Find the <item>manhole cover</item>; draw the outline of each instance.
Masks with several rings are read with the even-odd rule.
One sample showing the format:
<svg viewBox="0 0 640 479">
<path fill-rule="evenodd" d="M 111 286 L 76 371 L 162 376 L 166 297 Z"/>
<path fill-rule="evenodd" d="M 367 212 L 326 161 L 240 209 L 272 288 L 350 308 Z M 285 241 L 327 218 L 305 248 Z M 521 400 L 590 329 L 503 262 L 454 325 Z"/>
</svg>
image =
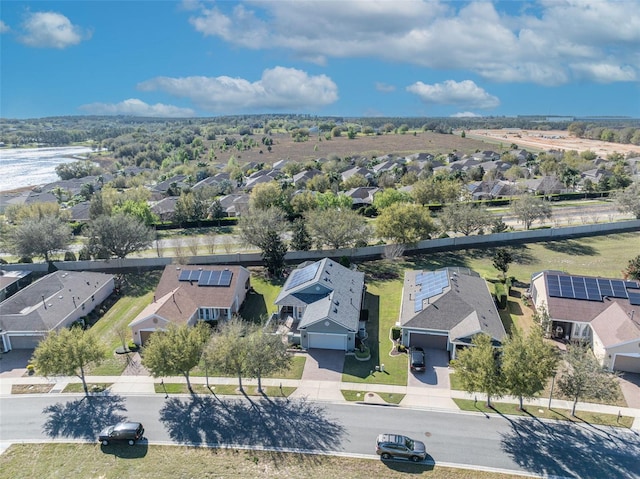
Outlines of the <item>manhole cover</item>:
<svg viewBox="0 0 640 479">
<path fill-rule="evenodd" d="M 371 393 L 371 392 L 366 395 L 369 397 L 374 397 L 374 393 Z"/>
<path fill-rule="evenodd" d="M 429 432 L 425 432 L 425 436 L 427 437 L 431 437 L 431 433 Z"/>
</svg>

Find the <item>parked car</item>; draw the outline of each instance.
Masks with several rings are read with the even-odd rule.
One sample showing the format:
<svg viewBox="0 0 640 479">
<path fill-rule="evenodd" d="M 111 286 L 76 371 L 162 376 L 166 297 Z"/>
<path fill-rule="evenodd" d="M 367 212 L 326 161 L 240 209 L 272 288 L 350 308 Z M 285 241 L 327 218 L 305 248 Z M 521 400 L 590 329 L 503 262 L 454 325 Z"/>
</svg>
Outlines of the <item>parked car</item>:
<svg viewBox="0 0 640 479">
<path fill-rule="evenodd" d="M 112 442 L 120 442 L 125 441 L 131 446 L 135 444 L 135 442 L 143 438 L 144 434 L 144 428 L 142 424 L 138 422 L 122 422 L 115 425 L 109 426 L 103 429 L 99 434 L 98 440 L 105 446 L 106 446 Z"/>
<path fill-rule="evenodd" d="M 406 436 L 397 434 L 381 434 L 377 436 L 376 445 L 376 452 L 383 460 L 387 460 L 393 457 L 400 457 L 412 460 L 414 462 L 418 462 L 423 460 L 427 457 L 425 444 L 423 442 L 414 440 Z"/>
<path fill-rule="evenodd" d="M 426 366 L 425 359 L 425 355 L 424 350 L 420 347 L 415 347 L 411 349 L 410 356 L 411 361 L 410 366 L 412 371 L 420 372 L 425 371 Z"/>
</svg>

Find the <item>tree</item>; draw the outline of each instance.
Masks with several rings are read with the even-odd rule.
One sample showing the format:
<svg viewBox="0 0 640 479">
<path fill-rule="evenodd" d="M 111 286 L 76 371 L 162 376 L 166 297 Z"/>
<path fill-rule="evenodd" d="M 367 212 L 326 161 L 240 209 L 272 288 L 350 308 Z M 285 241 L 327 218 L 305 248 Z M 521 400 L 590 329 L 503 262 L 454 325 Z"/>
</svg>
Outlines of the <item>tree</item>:
<svg viewBox="0 0 640 479">
<path fill-rule="evenodd" d="M 493 217 L 485 207 L 477 207 L 469 203 L 454 203 L 444 207 L 439 217 L 446 231 L 460 232 L 466 236 L 478 231 L 483 230 L 492 223 Z"/>
<path fill-rule="evenodd" d="M 59 218 L 52 216 L 47 216 L 37 219 L 28 219 L 14 229 L 9 239 L 10 249 L 18 256 L 24 256 L 28 257 L 37 256 L 41 256 L 48 262 L 52 253 L 66 249 L 71 241 L 71 230 L 69 226 Z"/>
<path fill-rule="evenodd" d="M 257 184 L 250 193 L 249 207 L 260 210 L 265 210 L 272 207 L 281 207 L 283 202 L 282 200 L 283 192 L 279 183 L 274 180 L 266 183 Z"/>
<path fill-rule="evenodd" d="M 187 324 L 179 326 L 171 324 L 167 330 L 154 332 L 145 345 L 142 360 L 143 364 L 151 373 L 155 377 L 182 375 L 185 377 L 189 391 L 194 394 L 190 380 L 190 372 L 199 362 L 210 335 L 210 327 L 205 323 L 200 321 L 193 327 Z"/>
<path fill-rule="evenodd" d="M 544 341 L 541 326 L 534 326 L 525 337 L 519 328 L 514 328 L 511 334 L 505 341 L 502 349 L 501 370 L 507 391 L 512 395 L 519 397 L 519 408 L 523 410 L 523 398 L 534 398 L 536 394 L 545 389 L 549 377 L 553 376 L 557 363 L 557 357 L 556 348 Z"/>
<path fill-rule="evenodd" d="M 118 258 L 125 258 L 128 254 L 148 248 L 151 244 L 155 237 L 154 231 L 137 218 L 123 213 L 118 213 L 112 216 L 101 216 L 95 219 L 86 227 L 84 232 L 88 239 L 87 245 L 90 251 L 95 252 L 102 250 Z"/>
<path fill-rule="evenodd" d="M 514 215 L 518 218 L 520 222 L 524 224 L 525 229 L 529 230 L 532 224 L 537 220 L 551 219 L 552 215 L 551 209 L 549 205 L 541 199 L 529 194 L 523 194 L 520 198 L 515 200 L 511 205 L 511 209 Z"/>
<path fill-rule="evenodd" d="M 208 213 L 209 217 L 218 221 L 218 226 L 220 226 L 220 219 L 224 217 L 225 212 L 219 199 L 214 199 L 209 206 Z"/>
<path fill-rule="evenodd" d="M 55 332 L 51 332 L 39 343 L 34 352 L 33 362 L 37 371 L 45 376 L 55 375 L 76 376 L 81 379 L 85 394 L 88 395 L 88 389 L 85 378 L 86 368 L 90 365 L 99 365 L 107 356 L 107 351 L 105 347 L 91 331 L 86 331 L 80 328 L 65 328 Z"/>
<path fill-rule="evenodd" d="M 376 233 L 379 237 L 387 239 L 400 244 L 412 244 L 424 239 L 428 239 L 436 229 L 428 209 L 422 206 L 406 203 L 395 203 L 383 210 L 376 222 Z"/>
<path fill-rule="evenodd" d="M 630 213 L 634 215 L 636 219 L 640 219 L 640 181 L 636 181 L 625 189 L 614 194 L 614 198 L 617 204 L 618 210 L 624 213 Z"/>
<path fill-rule="evenodd" d="M 282 233 L 286 228 L 286 222 L 282 210 L 276 207 L 272 207 L 265 210 L 257 210 L 252 208 L 238 219 L 239 236 L 246 244 L 255 246 L 264 252 L 272 240 L 271 232 Z"/>
<path fill-rule="evenodd" d="M 258 392 L 263 393 L 261 381 L 263 376 L 270 374 L 288 370 L 291 366 L 292 356 L 287 350 L 287 346 L 283 341 L 281 336 L 267 331 L 262 326 L 254 329 L 248 337 L 247 343 L 248 353 L 246 367 L 246 371 L 249 377 L 254 377 L 258 379 Z"/>
<path fill-rule="evenodd" d="M 625 279 L 636 280 L 640 280 L 640 255 L 639 255 L 629 261 L 627 267 L 623 270 L 623 274 Z"/>
<path fill-rule="evenodd" d="M 403 202 L 410 202 L 411 198 L 408 194 L 397 190 L 392 188 L 389 188 L 377 193 L 374 197 L 373 201 L 373 205 L 379 212 L 390 206 L 396 203 Z"/>
<path fill-rule="evenodd" d="M 235 316 L 229 320 L 219 324 L 219 330 L 211 336 L 204 350 L 204 359 L 206 363 L 215 365 L 216 370 L 224 374 L 233 374 L 237 375 L 239 383 L 239 390 L 243 392 L 242 379 L 242 375 L 247 372 L 247 367 L 249 352 L 247 337 L 251 331 L 250 324 L 239 317 Z"/>
<path fill-rule="evenodd" d="M 618 384 L 616 380 L 616 374 L 609 372 L 600 365 L 587 344 L 573 345 L 568 348 L 565 364 L 557 383 L 561 392 L 567 396 L 573 398 L 572 415 L 575 416 L 576 405 L 581 398 L 605 401 L 617 400 L 619 393 Z"/>
<path fill-rule="evenodd" d="M 267 232 L 266 242 L 262 247 L 261 257 L 267 269 L 269 275 L 272 277 L 278 278 L 282 276 L 285 264 L 285 257 L 287 250 L 287 245 L 282 240 L 279 233 L 276 231 L 272 230 Z"/>
<path fill-rule="evenodd" d="M 491 397 L 501 397 L 504 391 L 504 386 L 498 361 L 496 359 L 496 351 L 493 346 L 490 336 L 482 333 L 475 336 L 472 341 L 472 346 L 464 349 L 458 353 L 457 359 L 451 362 L 466 391 L 470 393 L 475 392 L 484 392 L 487 396 L 487 406 L 491 408 Z"/>
<path fill-rule="evenodd" d="M 304 218 L 297 218 L 293 223 L 293 227 L 291 240 L 290 245 L 291 249 L 297 251 L 306 251 L 310 250 L 312 245 L 312 241 L 310 236 L 307 230 Z"/>
<path fill-rule="evenodd" d="M 510 263 L 513 261 L 513 256 L 510 250 L 506 248 L 497 248 L 494 254 L 493 261 L 493 266 L 502 273 L 503 279 L 506 279 L 506 274 L 509 268 Z"/>
<path fill-rule="evenodd" d="M 138 201 L 130 200 L 125 200 L 122 204 L 113 206 L 113 213 L 124 213 L 135 217 L 141 221 L 146 225 L 151 225 L 157 221 L 157 216 L 152 212 L 148 202 L 143 200 Z"/>
<path fill-rule="evenodd" d="M 350 209 L 324 210 L 319 209 L 307 212 L 305 216 L 307 223 L 307 227 L 311 235 L 318 244 L 327 245 L 335 249 L 339 249 L 346 246 L 367 243 L 371 235 L 371 230 L 365 218 L 360 215 L 356 212 Z"/>
</svg>

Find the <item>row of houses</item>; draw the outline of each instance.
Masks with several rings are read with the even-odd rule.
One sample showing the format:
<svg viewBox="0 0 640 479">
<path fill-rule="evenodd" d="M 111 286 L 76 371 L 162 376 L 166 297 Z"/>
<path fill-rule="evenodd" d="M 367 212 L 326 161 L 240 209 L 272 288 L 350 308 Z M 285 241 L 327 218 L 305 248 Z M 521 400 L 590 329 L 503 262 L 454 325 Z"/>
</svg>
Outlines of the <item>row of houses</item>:
<svg viewBox="0 0 640 479">
<path fill-rule="evenodd" d="M 545 309 L 549 315 L 549 332 L 554 339 L 564 342 L 583 341 L 589 343 L 603 366 L 611 370 L 640 373 L 640 284 L 636 281 L 570 275 L 562 272 L 544 271 L 533 275 L 531 283 L 531 299 L 537 310 Z M 434 348 L 447 351 L 450 359 L 455 359 L 458 350 L 470 345 L 474 336 L 480 333 L 488 334 L 499 348 L 507 335 L 486 281 L 468 268 L 448 267 L 433 271 L 407 270 L 404 275 L 401 304 L 396 325 L 401 329 L 401 342 L 408 347 Z M 291 272 L 274 302 L 272 320 L 278 322 L 278 329 L 287 343 L 298 344 L 304 349 L 331 349 L 352 352 L 366 337 L 368 317 L 366 284 L 363 272 L 343 266 L 328 257 L 318 261 L 303 263 Z M 220 266 L 204 265 L 167 265 L 164 270 L 152 300 L 129 325 L 133 341 L 142 347 L 154 332 L 165 329 L 171 324 L 195 324 L 199 321 L 224 321 L 239 313 L 248 296 L 254 295 L 250 271 L 239 265 Z M 0 303 L 0 345 L 4 351 L 34 348 L 48 333 L 70 325 L 86 316 L 114 292 L 114 276 L 102 273 L 57 271 L 40 278 Z"/>
</svg>

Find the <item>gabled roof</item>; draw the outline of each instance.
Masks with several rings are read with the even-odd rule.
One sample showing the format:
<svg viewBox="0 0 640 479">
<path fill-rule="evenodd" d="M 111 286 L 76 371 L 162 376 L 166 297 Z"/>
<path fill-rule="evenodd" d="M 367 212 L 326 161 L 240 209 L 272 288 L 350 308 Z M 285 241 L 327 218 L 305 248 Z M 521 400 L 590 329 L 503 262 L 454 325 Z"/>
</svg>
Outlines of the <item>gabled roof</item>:
<svg viewBox="0 0 640 479">
<path fill-rule="evenodd" d="M 401 326 L 406 328 L 448 332 L 451 341 L 463 341 L 473 335 L 481 332 L 490 335 L 494 340 L 502 341 L 506 333 L 493 299 L 484 280 L 475 272 L 466 268 L 449 267 L 432 272 L 413 270 L 405 272 L 401 314 Z M 424 285 L 433 281 L 432 273 L 437 273 L 442 282 L 438 288 L 425 289 Z"/>
<path fill-rule="evenodd" d="M 155 297 L 164 301 L 158 308 L 155 313 L 164 318 L 178 324 L 186 323 L 193 316 L 197 309 L 201 307 L 224 308 L 228 309 L 232 307 L 239 288 L 243 288 L 250 276 L 249 270 L 241 266 L 195 265 L 178 266 L 174 265 L 167 265 L 156 289 Z M 231 272 L 231 279 L 229 285 L 215 286 L 204 286 L 197 280 L 180 280 L 181 275 L 186 271 L 211 271 L 220 272 L 225 270 Z M 170 300 L 166 299 L 166 295 L 170 295 Z M 138 315 L 137 320 L 142 316 Z M 159 302 L 157 298 L 154 302 Z"/>
<path fill-rule="evenodd" d="M 364 273 L 351 270 L 328 258 L 314 262 L 306 262 L 291 272 L 277 298 L 274 304 L 305 307 L 305 311 L 298 328 L 303 329 L 313 324 L 328 319 L 351 331 L 357 331 L 359 322 L 364 282 Z"/>
<path fill-rule="evenodd" d="M 106 284 L 113 281 L 113 276 L 109 274 L 89 272 L 57 271 L 41 278 L 0 303 L 0 328 L 6 331 L 47 332 L 57 329 L 69 315 L 86 303 L 88 307 L 83 314 L 88 314 L 97 304 L 92 300 L 92 296 Z"/>
</svg>

